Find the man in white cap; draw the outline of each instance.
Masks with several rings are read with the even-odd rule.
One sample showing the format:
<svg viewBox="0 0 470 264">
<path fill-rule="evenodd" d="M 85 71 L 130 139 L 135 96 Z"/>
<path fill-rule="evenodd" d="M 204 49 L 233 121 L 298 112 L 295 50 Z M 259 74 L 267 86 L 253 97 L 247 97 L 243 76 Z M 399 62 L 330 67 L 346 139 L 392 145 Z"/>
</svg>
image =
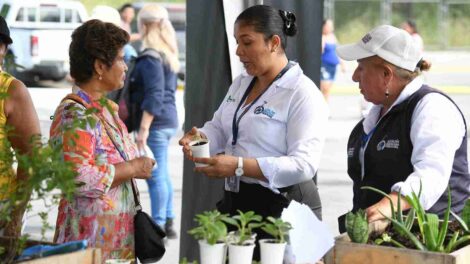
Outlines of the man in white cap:
<svg viewBox="0 0 470 264">
<path fill-rule="evenodd" d="M 465 201 L 470 197 L 470 176 L 467 161 L 467 135 L 464 117 L 458 107 L 447 95 L 424 84 L 419 73 L 430 68 L 430 63 L 422 59 L 422 52 L 414 43 L 410 35 L 405 31 L 389 25 L 381 25 L 368 32 L 358 43 L 338 47 L 337 52 L 343 60 L 357 60 L 358 65 L 351 79 L 359 84 L 359 88 L 365 99 L 374 105 L 366 117 L 358 123 L 351 133 L 347 146 L 348 164 L 348 173 L 354 183 L 353 211 L 365 209 L 370 223 L 378 223 L 385 219 L 383 215 L 392 216 L 389 200 L 381 195 L 371 191 L 360 189 L 364 186 L 372 186 L 390 195 L 396 209 L 398 197 L 402 194 L 401 209 L 406 211 L 410 206 L 403 197 L 421 191 L 420 202 L 426 211 L 442 217 L 447 207 L 448 196 L 445 188 L 450 187 L 452 211 L 458 213 L 462 211 Z"/>
</svg>

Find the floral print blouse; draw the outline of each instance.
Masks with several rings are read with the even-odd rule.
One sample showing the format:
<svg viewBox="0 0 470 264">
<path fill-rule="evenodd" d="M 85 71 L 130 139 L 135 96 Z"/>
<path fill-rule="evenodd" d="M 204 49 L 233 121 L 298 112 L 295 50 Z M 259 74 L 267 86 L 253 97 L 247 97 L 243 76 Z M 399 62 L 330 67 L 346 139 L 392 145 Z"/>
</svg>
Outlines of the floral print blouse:
<svg viewBox="0 0 470 264">
<path fill-rule="evenodd" d="M 115 170 L 114 164 L 125 161 L 120 153 L 131 159 L 135 158 L 138 150 L 130 137 L 125 126 L 118 116 L 118 107 L 114 102 L 107 100 L 111 109 L 111 113 L 97 101 L 92 101 L 91 97 L 83 90 L 79 90 L 77 94 L 69 95 L 62 102 L 56 110 L 50 132 L 51 142 L 63 143 L 64 160 L 74 163 L 77 172 L 76 181 L 78 187 L 71 202 L 64 199 L 60 201 L 54 241 L 58 243 L 86 239 L 89 246 L 101 248 L 103 262 L 108 258 L 134 259 L 134 230 L 133 219 L 135 212 L 135 204 L 130 180 L 111 189 Z M 85 129 L 77 129 L 68 133 L 65 128 L 78 120 L 85 120 L 87 116 L 86 109 L 94 107 L 98 112 L 90 116 L 97 122 L 94 126 L 88 123 Z M 107 123 L 108 130 L 106 130 L 103 121 Z"/>
</svg>

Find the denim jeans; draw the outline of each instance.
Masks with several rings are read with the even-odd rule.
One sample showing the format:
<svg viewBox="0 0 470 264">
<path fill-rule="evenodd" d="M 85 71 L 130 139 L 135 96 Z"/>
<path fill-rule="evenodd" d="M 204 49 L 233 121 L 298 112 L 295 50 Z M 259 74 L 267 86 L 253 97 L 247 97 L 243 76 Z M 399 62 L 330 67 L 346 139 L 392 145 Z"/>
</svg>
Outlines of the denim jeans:
<svg viewBox="0 0 470 264">
<path fill-rule="evenodd" d="M 147 144 L 152 151 L 157 162 L 158 167 L 152 171 L 152 177 L 147 180 L 151 202 L 151 210 L 152 218 L 161 226 L 163 226 L 168 218 L 172 219 L 175 217 L 173 209 L 173 188 L 168 169 L 168 148 L 170 139 L 176 132 L 176 128 L 167 128 L 163 129 L 150 129 Z"/>
</svg>

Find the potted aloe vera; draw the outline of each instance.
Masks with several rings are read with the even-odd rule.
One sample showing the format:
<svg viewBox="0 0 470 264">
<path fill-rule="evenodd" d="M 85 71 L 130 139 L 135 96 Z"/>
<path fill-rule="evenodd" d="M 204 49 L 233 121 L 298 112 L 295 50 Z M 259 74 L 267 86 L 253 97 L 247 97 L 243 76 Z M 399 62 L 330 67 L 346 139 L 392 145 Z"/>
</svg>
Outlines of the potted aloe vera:
<svg viewBox="0 0 470 264">
<path fill-rule="evenodd" d="M 280 218 L 267 217 L 266 221 L 263 223 L 262 230 L 274 237 L 271 239 L 263 239 L 259 240 L 261 256 L 261 264 L 282 264 L 283 262 L 285 248 L 287 243 L 288 233 L 292 227 L 290 223 L 284 221 Z"/>
<path fill-rule="evenodd" d="M 228 219 L 226 219 L 226 222 L 236 227 L 238 229 L 234 232 L 230 232 L 227 241 L 229 245 L 229 264 L 252 264 L 253 251 L 255 246 L 255 242 L 256 234 L 251 231 L 255 228 L 261 227 L 263 224 L 261 223 L 262 219 L 261 215 L 257 215 L 252 211 L 243 212 L 238 210 L 239 215 L 235 215 Z"/>
<path fill-rule="evenodd" d="M 206 211 L 200 214 L 197 214 L 194 221 L 198 223 L 198 226 L 188 231 L 199 243 L 201 264 L 220 264 L 225 263 L 227 249 L 226 245 L 227 229 L 225 221 L 229 218 L 227 214 L 222 214 L 216 210 L 211 211 Z"/>
<path fill-rule="evenodd" d="M 470 200 L 467 200 L 461 215 L 457 215 L 451 211 L 451 198 L 450 189 L 447 190 L 448 204 L 442 220 L 435 214 L 425 212 L 420 202 L 421 187 L 417 194 L 413 192 L 410 196 L 405 196 L 406 201 L 410 204 L 411 208 L 406 214 L 402 213 L 401 206 L 401 195 L 398 196 L 396 211 L 390 198 L 386 193 L 371 187 L 362 188 L 380 193 L 390 200 L 392 216 L 383 216 L 390 221 L 391 225 L 381 234 L 370 234 L 365 212 L 359 211 L 354 214 L 349 212 L 346 221 L 347 235 L 342 235 L 336 238 L 335 247 L 326 256 L 325 263 L 346 263 L 350 264 L 359 263 L 400 263 L 450 263 L 459 264 L 468 263 L 470 256 Z M 450 220 L 451 213 L 456 220 Z"/>
</svg>

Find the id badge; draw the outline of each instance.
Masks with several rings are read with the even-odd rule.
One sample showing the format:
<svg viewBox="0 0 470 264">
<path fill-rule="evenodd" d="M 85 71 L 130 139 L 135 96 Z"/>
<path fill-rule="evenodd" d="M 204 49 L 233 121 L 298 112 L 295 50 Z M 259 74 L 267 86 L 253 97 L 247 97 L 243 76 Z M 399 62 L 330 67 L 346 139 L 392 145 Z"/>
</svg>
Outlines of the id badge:
<svg viewBox="0 0 470 264">
<path fill-rule="evenodd" d="M 226 178 L 225 179 L 225 190 L 237 193 L 239 192 L 240 182 L 240 177 L 234 176 Z"/>
</svg>

